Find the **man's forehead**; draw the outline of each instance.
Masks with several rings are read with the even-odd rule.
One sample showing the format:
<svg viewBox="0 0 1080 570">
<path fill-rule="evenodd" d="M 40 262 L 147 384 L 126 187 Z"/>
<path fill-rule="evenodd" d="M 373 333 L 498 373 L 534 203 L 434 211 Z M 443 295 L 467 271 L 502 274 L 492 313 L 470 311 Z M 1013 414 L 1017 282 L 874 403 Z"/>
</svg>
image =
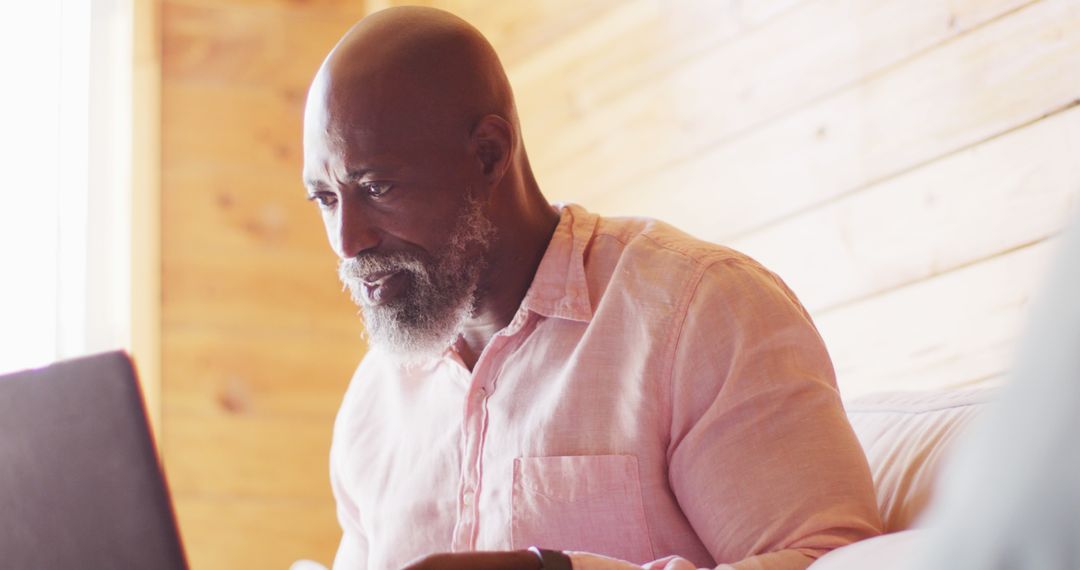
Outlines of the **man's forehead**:
<svg viewBox="0 0 1080 570">
<path fill-rule="evenodd" d="M 343 141 L 406 140 L 421 142 L 446 132 L 448 122 L 439 118 L 433 110 L 434 105 L 406 89 L 396 89 L 392 86 L 346 85 L 339 84 L 326 91 L 314 91 L 305 111 L 305 136 L 315 136 Z"/>
<path fill-rule="evenodd" d="M 468 118 L 448 111 L 448 107 L 433 96 L 426 96 L 415 88 L 415 81 L 396 73 L 377 73 L 370 68 L 362 72 L 355 68 L 339 69 L 331 63 L 319 71 L 310 89 L 304 117 L 304 177 L 322 178 L 332 174 L 340 178 L 342 172 L 375 166 L 385 171 L 393 163 L 424 163 L 459 142 L 465 142 L 468 134 Z"/>
<path fill-rule="evenodd" d="M 305 112 L 303 133 L 305 162 L 312 160 L 324 161 L 334 157 L 344 161 L 354 161 L 363 156 L 381 155 L 390 153 L 393 147 L 401 145 L 408 134 L 402 125 L 395 125 L 393 120 L 372 105 L 365 105 L 360 97 L 347 98 L 330 95 L 326 90 L 313 88 Z"/>
<path fill-rule="evenodd" d="M 384 164 L 402 163 L 414 160 L 418 155 L 443 149 L 446 144 L 445 138 L 439 137 L 431 130 L 383 121 L 374 124 L 360 121 L 328 122 L 310 129 L 305 128 L 304 145 L 305 162 L 310 160 L 321 161 L 332 160 L 341 161 L 345 167 L 359 168 L 362 163 L 373 162 Z"/>
<path fill-rule="evenodd" d="M 409 164 L 424 164 L 436 153 L 442 152 L 446 142 L 433 136 L 430 132 L 396 128 L 383 122 L 379 127 L 346 122 L 339 124 L 331 122 L 312 129 L 305 129 L 303 175 L 306 183 L 327 178 L 345 181 L 355 181 L 369 173 L 380 176 L 393 175 L 400 172 Z"/>
</svg>

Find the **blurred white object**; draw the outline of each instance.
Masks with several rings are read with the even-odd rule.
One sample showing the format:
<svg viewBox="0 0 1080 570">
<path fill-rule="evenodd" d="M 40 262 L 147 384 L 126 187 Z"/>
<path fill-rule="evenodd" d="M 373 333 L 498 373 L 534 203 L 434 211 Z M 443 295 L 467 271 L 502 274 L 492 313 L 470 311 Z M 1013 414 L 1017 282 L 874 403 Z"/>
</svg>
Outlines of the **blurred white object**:
<svg viewBox="0 0 1080 570">
<path fill-rule="evenodd" d="M 926 570 L 1029 568 L 1047 570 L 1080 568 L 1080 218 L 1064 234 L 1059 255 L 1035 307 L 1010 380 L 965 441 L 961 442 L 943 475 L 937 497 L 921 524 L 932 529 L 926 537 L 926 547 L 911 567 Z"/>
<path fill-rule="evenodd" d="M 289 570 L 327 570 L 327 568 L 320 563 L 309 560 L 298 560 L 292 563 Z"/>
</svg>

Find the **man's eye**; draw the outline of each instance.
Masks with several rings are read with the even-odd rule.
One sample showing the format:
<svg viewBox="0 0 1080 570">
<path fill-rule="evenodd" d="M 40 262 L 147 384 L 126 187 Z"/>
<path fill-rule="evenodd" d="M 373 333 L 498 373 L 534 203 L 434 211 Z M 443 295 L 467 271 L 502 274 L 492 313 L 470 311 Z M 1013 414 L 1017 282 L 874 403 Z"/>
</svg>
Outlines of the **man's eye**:
<svg viewBox="0 0 1080 570">
<path fill-rule="evenodd" d="M 379 198 L 385 195 L 393 188 L 392 184 L 385 182 L 380 182 L 377 181 L 373 182 L 363 182 L 359 187 L 371 197 L 375 198 Z"/>
<path fill-rule="evenodd" d="M 322 208 L 329 208 L 336 204 L 337 200 L 336 196 L 330 193 L 321 192 L 309 195 L 308 200 L 315 202 Z"/>
</svg>

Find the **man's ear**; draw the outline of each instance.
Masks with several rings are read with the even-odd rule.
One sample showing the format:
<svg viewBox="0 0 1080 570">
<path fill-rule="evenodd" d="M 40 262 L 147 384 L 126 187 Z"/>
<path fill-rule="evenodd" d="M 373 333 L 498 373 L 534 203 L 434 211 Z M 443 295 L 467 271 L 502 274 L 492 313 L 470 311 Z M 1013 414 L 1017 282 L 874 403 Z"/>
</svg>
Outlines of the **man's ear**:
<svg viewBox="0 0 1080 570">
<path fill-rule="evenodd" d="M 498 184 L 509 167 L 516 145 L 516 139 L 514 129 L 508 121 L 498 115 L 490 114 L 483 117 L 474 128 L 471 137 L 471 145 L 482 170 L 484 176 L 492 187 Z"/>
</svg>

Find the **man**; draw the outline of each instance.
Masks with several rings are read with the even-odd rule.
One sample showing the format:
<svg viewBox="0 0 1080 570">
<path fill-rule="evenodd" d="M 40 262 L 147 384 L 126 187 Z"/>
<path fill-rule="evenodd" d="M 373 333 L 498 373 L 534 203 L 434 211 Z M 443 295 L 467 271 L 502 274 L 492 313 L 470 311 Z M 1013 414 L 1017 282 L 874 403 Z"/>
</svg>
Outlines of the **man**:
<svg viewBox="0 0 1080 570">
<path fill-rule="evenodd" d="M 394 8 L 367 17 L 346 34 L 319 69 L 309 93 L 304 126 L 305 184 L 322 214 L 330 243 L 341 259 L 340 276 L 362 309 L 371 346 L 346 393 L 335 427 L 330 471 L 343 533 L 335 568 L 507 569 L 694 568 L 733 562 L 736 568 L 801 569 L 829 549 L 878 533 L 880 525 L 866 462 L 843 413 L 827 353 L 806 312 L 778 278 L 742 254 L 693 239 L 661 223 L 644 219 L 603 219 L 572 205 L 554 208 L 545 201 L 530 170 L 508 81 L 492 48 L 476 30 L 452 15 L 426 8 Z"/>
</svg>

